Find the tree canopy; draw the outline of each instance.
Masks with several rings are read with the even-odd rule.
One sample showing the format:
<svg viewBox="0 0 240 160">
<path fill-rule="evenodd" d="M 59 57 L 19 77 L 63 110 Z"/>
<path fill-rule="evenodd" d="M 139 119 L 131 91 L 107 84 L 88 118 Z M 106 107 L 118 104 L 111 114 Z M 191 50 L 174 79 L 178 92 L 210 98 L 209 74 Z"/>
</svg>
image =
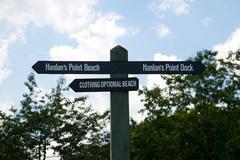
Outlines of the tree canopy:
<svg viewBox="0 0 240 160">
<path fill-rule="evenodd" d="M 8 160 L 17 159 L 34 159 L 45 160 L 47 150 L 51 149 L 64 160 L 84 159 L 93 160 L 101 160 L 109 155 L 107 150 L 108 146 L 108 132 L 104 132 L 105 125 L 109 118 L 107 112 L 102 115 L 96 112 L 89 106 L 85 105 L 86 97 L 77 97 L 72 100 L 62 94 L 69 89 L 64 86 L 65 82 L 61 77 L 58 81 L 55 89 L 54 87 L 50 93 L 44 93 L 40 90 L 39 90 L 35 79 L 34 74 L 30 74 L 27 81 L 25 84 L 28 90 L 23 96 L 23 100 L 21 102 L 20 110 L 16 110 L 12 109 L 12 113 L 8 116 L 3 113 L 0 114 L 1 118 L 0 121 L 1 127 L 0 131 L 1 137 L 0 150 L 0 159 Z"/>
<path fill-rule="evenodd" d="M 148 114 L 144 121 L 132 127 L 131 135 L 132 141 L 131 147 L 133 159 L 137 160 L 174 159 L 180 160 L 193 159 L 205 159 L 212 160 L 216 159 L 231 160 L 240 158 L 239 150 L 240 148 L 239 138 L 240 132 L 240 123 L 239 119 L 240 107 L 240 51 L 230 53 L 226 60 L 216 58 L 217 52 L 205 50 L 197 53 L 196 57 L 188 59 L 192 61 L 202 62 L 207 67 L 204 73 L 193 75 L 177 75 L 161 76 L 166 80 L 167 87 L 163 88 L 156 86 L 152 89 L 144 88 L 138 92 L 143 96 L 144 108 L 140 111 Z"/>
</svg>

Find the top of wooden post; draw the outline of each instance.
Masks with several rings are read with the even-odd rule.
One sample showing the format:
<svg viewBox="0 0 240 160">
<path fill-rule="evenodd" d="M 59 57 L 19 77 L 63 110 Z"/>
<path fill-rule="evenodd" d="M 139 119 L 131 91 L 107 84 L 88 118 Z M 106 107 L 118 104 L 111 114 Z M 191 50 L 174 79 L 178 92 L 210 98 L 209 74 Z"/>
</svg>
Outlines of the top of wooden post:
<svg viewBox="0 0 240 160">
<path fill-rule="evenodd" d="M 119 45 L 117 45 L 117 46 L 111 49 L 110 52 L 110 60 L 113 61 L 127 61 L 128 59 L 128 53 L 127 49 L 126 49 Z"/>
</svg>

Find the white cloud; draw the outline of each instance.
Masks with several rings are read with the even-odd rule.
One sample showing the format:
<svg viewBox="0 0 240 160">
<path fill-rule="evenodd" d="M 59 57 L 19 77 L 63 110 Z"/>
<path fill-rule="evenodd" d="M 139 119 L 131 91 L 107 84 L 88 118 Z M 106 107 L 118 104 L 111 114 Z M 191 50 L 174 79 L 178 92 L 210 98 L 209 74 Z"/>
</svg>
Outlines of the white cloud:
<svg viewBox="0 0 240 160">
<path fill-rule="evenodd" d="M 11 72 L 7 67 L 6 69 L 7 59 L 7 52 L 8 44 L 0 44 L 0 85 L 2 81 L 8 77 L 8 76 Z"/>
<path fill-rule="evenodd" d="M 116 45 L 116 41 L 118 37 L 124 36 L 126 32 L 125 28 L 120 27 L 115 23 L 122 18 L 118 16 L 111 13 L 112 14 L 107 14 L 98 18 L 90 23 L 85 27 L 83 28 L 79 28 L 79 31 L 70 34 L 70 37 L 78 42 L 78 45 L 75 47 L 63 45 L 59 46 L 55 46 L 51 49 L 50 54 L 51 59 L 58 60 L 109 60 L 109 55 L 110 49 Z"/>
<path fill-rule="evenodd" d="M 10 45 L 11 44 L 17 39 L 17 35 L 16 33 L 12 33 L 7 37 L 1 38 L 0 36 L 0 85 L 2 81 L 8 77 L 11 72 L 10 68 L 9 70 L 8 67 L 8 49 Z"/>
<path fill-rule="evenodd" d="M 140 33 L 140 29 L 136 27 L 129 27 L 126 29 L 128 30 L 126 31 L 132 35 L 136 35 Z"/>
<path fill-rule="evenodd" d="M 101 113 L 105 112 L 106 110 L 110 110 L 110 93 L 108 92 L 102 92 L 90 93 L 91 92 L 87 93 L 81 94 L 81 96 L 88 96 L 87 100 L 87 104 L 92 106 L 94 110 L 95 110 Z M 139 122 L 145 118 L 145 115 L 139 114 L 138 111 L 140 111 L 142 109 L 143 105 L 141 101 L 141 100 L 143 97 L 142 96 L 138 96 L 138 91 L 129 91 L 129 113 L 130 117 Z M 139 88 L 143 88 L 141 86 L 141 84 Z"/>
<path fill-rule="evenodd" d="M 138 93 L 138 91 L 130 91 L 129 94 L 129 111 L 130 117 L 134 119 L 135 121 L 139 122 L 143 120 L 145 120 L 143 119 L 147 116 L 144 114 L 137 113 L 143 108 L 143 103 L 141 101 L 143 98 L 143 96 L 139 96 Z M 139 89 L 142 89 L 142 85 L 139 85 Z"/>
<path fill-rule="evenodd" d="M 95 58 L 97 53 L 98 58 L 102 58 L 102 54 L 108 54 L 105 49 L 110 50 L 116 42 L 116 39 L 122 36 L 126 33 L 126 29 L 117 25 L 117 21 L 121 20 L 121 16 L 110 12 L 104 13 L 99 12 L 94 8 L 99 0 L 91 0 L 87 1 L 83 0 L 70 0 L 72 1 L 64 0 L 40 0 L 34 0 L 30 1 L 26 0 L 19 1 L 15 0 L 5 0 L 1 2 L 0 11 L 0 22 L 6 23 L 10 26 L 16 30 L 25 30 L 28 24 L 33 24 L 38 27 L 47 26 L 51 26 L 58 32 L 63 33 L 70 38 L 75 40 L 78 42 L 78 46 L 74 48 L 70 46 L 66 46 L 62 45 L 53 47 L 50 53 L 52 59 L 70 58 L 71 59 L 84 57 L 86 55 Z"/>
<path fill-rule="evenodd" d="M 11 113 L 8 111 L 10 110 L 13 105 L 14 107 L 14 103 L 13 102 L 0 100 L 0 110 L 5 113 L 7 114 Z"/>
<path fill-rule="evenodd" d="M 229 36 L 225 42 L 215 45 L 213 48 L 214 51 L 218 51 L 217 59 L 218 58 L 226 58 L 228 55 L 229 51 L 231 51 L 236 52 L 239 48 L 240 50 L 240 28 L 237 29 Z"/>
<path fill-rule="evenodd" d="M 166 87 L 166 83 L 165 80 L 162 79 L 161 75 L 155 74 L 157 75 L 148 75 L 147 78 L 147 87 L 149 88 L 153 88 L 154 85 L 157 85 L 161 87 L 159 88 L 164 88 Z M 180 61 L 180 59 L 179 59 L 174 55 L 172 55 L 170 56 L 159 53 L 156 53 L 154 57 L 154 61 Z"/>
<path fill-rule="evenodd" d="M 87 105 L 91 105 L 93 108 L 95 110 L 101 113 L 105 112 L 106 110 L 110 110 L 110 93 L 108 92 L 91 92 L 93 93 L 87 92 L 89 93 L 81 93 L 81 96 L 87 96 Z M 144 119 L 146 115 L 139 114 L 138 111 L 140 111 L 142 109 L 143 105 L 141 101 L 141 100 L 143 97 L 138 95 L 138 91 L 129 91 L 129 115 L 135 120 L 139 122 Z M 142 89 L 142 85 L 138 85 L 140 86 L 138 87 Z"/>
<path fill-rule="evenodd" d="M 67 0 L 40 0 L 42 1 L 36 0 L 24 0 L 20 1 L 16 0 L 1 0 L 0 15 L 0 20 L 5 22 L 11 26 L 15 28 L 22 28 L 26 27 L 30 23 L 34 24 L 40 27 L 46 25 L 53 25 L 56 30 L 60 32 L 67 32 L 69 33 L 74 32 L 80 28 L 93 19 L 96 13 L 93 12 L 92 8 L 97 2 L 97 0 L 91 0 L 87 1 L 81 0 L 71 0 L 71 3 Z M 71 22 L 75 21 L 75 23 Z"/>
<path fill-rule="evenodd" d="M 11 72 L 11 70 L 7 67 L 9 67 L 8 50 L 11 45 L 12 44 L 18 39 L 24 40 L 23 36 L 23 32 L 20 30 L 11 28 L 9 25 L 2 22 L 1 23 L 1 18 L 0 20 L 0 56 L 0 85 L 4 79 L 7 79 Z M 0 7 L 1 9 L 1 5 Z M 1 13 L 0 16 L 1 17 Z"/>
<path fill-rule="evenodd" d="M 171 32 L 170 30 L 166 25 L 162 24 L 160 25 L 156 28 L 157 30 L 157 34 L 160 39 L 165 37 L 169 35 Z"/>
<path fill-rule="evenodd" d="M 213 19 L 212 17 L 207 17 L 202 20 L 202 25 L 204 28 L 208 28 L 211 23 Z"/>
<path fill-rule="evenodd" d="M 194 2 L 190 0 L 155 0 L 154 2 L 150 4 L 150 9 L 156 13 L 160 13 L 162 14 L 166 12 L 173 12 L 177 15 L 185 15 L 189 14 L 190 10 L 190 2 Z"/>
<path fill-rule="evenodd" d="M 106 112 L 104 111 L 110 110 L 110 93 L 106 92 L 102 92 L 90 93 L 91 92 L 87 93 L 81 94 L 82 95 L 88 96 L 87 100 L 87 104 L 90 104 L 93 108 L 95 110 L 101 113 Z"/>
</svg>

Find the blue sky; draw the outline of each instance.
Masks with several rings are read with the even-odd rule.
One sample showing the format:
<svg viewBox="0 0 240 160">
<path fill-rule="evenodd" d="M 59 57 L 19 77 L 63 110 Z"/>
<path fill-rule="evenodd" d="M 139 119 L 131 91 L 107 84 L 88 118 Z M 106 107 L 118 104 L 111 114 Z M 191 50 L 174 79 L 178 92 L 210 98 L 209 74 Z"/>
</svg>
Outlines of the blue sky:
<svg viewBox="0 0 240 160">
<path fill-rule="evenodd" d="M 240 0 L 234 0 L 126 0 L 117 1 L 111 0 L 20 0 L 0 0 L 0 110 L 7 112 L 11 105 L 18 107 L 23 94 L 26 90 L 24 84 L 28 75 L 32 72 L 31 66 L 39 60 L 109 60 L 109 53 L 110 49 L 119 44 L 129 50 L 129 59 L 134 61 L 143 60 L 147 61 L 156 60 L 184 60 L 191 56 L 195 56 L 196 52 L 205 49 L 210 49 L 218 51 L 218 58 L 225 58 L 230 50 L 235 51 L 240 48 L 240 14 L 239 12 Z M 84 93 L 89 96 L 87 103 L 92 105 L 95 110 L 102 112 L 109 108 L 109 93 Z M 36 78 L 39 85 L 38 89 L 47 92 L 52 88 L 56 86 L 56 81 L 62 75 L 40 75 L 36 74 Z M 137 92 L 130 92 L 130 116 L 137 120 L 142 120 L 144 116 L 137 113 L 142 106 Z M 166 84 L 159 75 L 129 75 L 136 76 L 140 79 L 141 86 L 147 86 L 151 88 L 155 83 L 162 87 Z M 81 77 L 87 78 L 90 75 L 66 75 L 67 85 L 74 79 Z M 72 97 L 79 95 L 70 90 L 66 96 Z M 92 78 L 107 77 L 109 75 L 91 75 Z"/>
<path fill-rule="evenodd" d="M 228 51 L 240 48 L 240 16 L 239 11 L 240 1 L 236 0 L 147 0 L 136 1 L 124 0 L 118 1 L 106 0 L 8 0 L 0 0 L 0 109 L 6 111 L 9 105 L 19 106 L 19 103 L 25 90 L 24 83 L 28 75 L 32 71 L 31 67 L 37 60 L 109 60 L 109 50 L 118 44 L 129 50 L 129 60 L 184 60 L 191 56 L 195 56 L 196 52 L 205 49 L 211 49 L 219 51 L 218 57 L 226 57 Z M 109 93 L 85 93 L 90 96 L 88 103 L 93 105 L 95 109 L 101 112 L 107 109 L 109 105 Z M 56 85 L 56 81 L 60 75 L 36 75 L 40 90 L 47 91 Z M 131 116 L 137 119 L 142 119 L 136 112 L 141 109 L 140 97 L 137 96 L 137 92 L 130 92 L 130 112 Z M 141 85 L 151 87 L 154 83 L 164 85 L 159 75 L 139 75 Z M 65 77 L 69 83 L 78 76 L 74 75 L 69 75 Z M 76 96 L 77 94 L 70 90 L 68 96 Z M 87 74 L 80 77 L 89 77 Z M 91 77 L 104 77 L 91 75 Z"/>
</svg>

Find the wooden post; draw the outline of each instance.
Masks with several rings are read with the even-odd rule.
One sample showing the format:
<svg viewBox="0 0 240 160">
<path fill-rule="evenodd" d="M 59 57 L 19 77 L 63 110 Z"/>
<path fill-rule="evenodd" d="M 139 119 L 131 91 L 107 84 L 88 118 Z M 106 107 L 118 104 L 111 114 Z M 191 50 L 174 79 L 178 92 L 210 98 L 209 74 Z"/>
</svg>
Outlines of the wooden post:
<svg viewBox="0 0 240 160">
<path fill-rule="evenodd" d="M 110 153 L 110 160 L 130 160 L 129 138 L 129 100 L 128 91 L 120 92 L 116 91 L 118 92 L 111 92 L 110 96 L 111 100 L 111 109 L 110 107 L 111 115 L 111 133 L 110 148 L 111 146 Z M 110 60 L 113 61 L 128 61 L 128 51 L 124 48 L 120 46 L 117 46 L 110 50 Z M 111 74 L 110 77 L 113 78 L 127 78 L 129 74 Z"/>
</svg>

